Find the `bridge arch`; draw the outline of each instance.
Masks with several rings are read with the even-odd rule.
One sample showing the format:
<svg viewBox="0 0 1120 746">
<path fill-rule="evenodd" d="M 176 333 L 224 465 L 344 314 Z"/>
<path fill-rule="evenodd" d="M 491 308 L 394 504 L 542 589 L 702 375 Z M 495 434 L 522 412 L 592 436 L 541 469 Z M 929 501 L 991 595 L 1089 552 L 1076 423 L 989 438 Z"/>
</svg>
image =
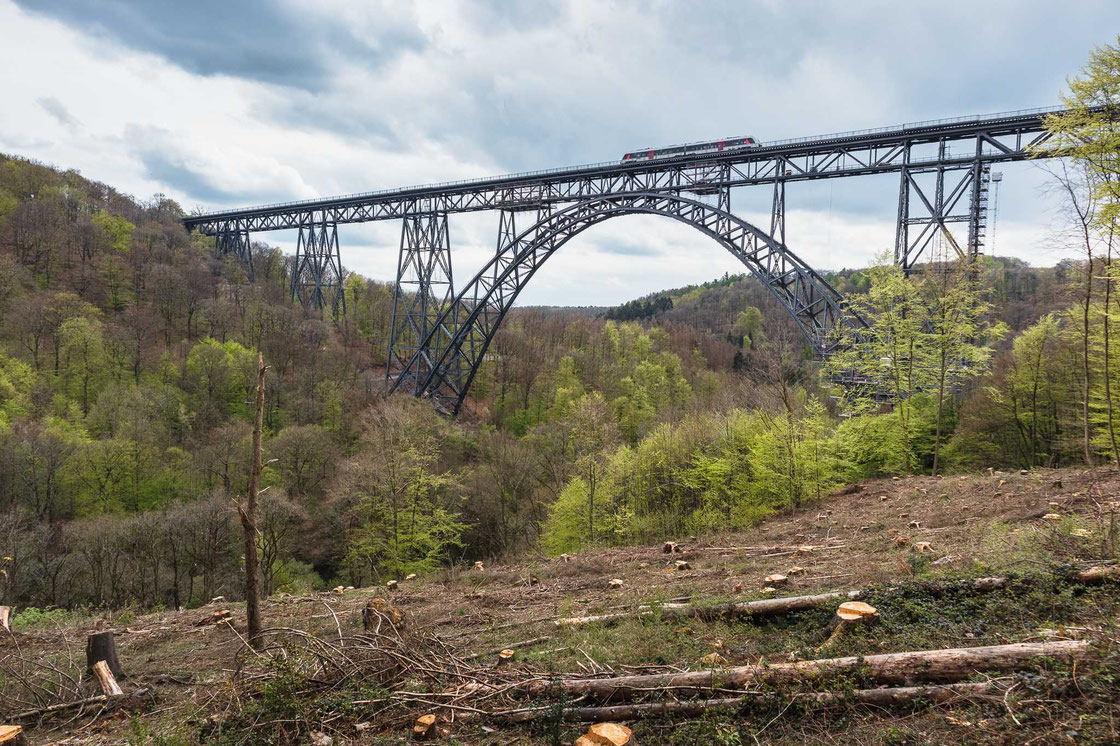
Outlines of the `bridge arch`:
<svg viewBox="0 0 1120 746">
<path fill-rule="evenodd" d="M 497 330 L 519 294 L 543 263 L 573 237 L 604 220 L 622 215 L 647 214 L 668 217 L 694 227 L 717 241 L 748 268 L 792 316 L 816 353 L 825 355 L 835 343 L 835 330 L 839 324 L 864 326 L 863 321 L 842 309 L 842 296 L 823 278 L 784 245 L 744 219 L 718 207 L 675 193 L 636 192 L 607 195 L 583 201 L 554 212 L 541 209 L 534 224 L 498 247 L 498 251 L 446 307 L 405 368 L 396 375 L 393 391 L 405 380 L 414 380 L 416 394 L 434 398 L 452 413 L 457 413 Z"/>
</svg>

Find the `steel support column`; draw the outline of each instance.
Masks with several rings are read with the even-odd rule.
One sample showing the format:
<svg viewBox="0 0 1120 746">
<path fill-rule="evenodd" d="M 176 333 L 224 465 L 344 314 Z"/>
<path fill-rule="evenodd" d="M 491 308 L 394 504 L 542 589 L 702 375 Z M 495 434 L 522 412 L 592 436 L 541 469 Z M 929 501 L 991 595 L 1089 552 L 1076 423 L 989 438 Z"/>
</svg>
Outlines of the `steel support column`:
<svg viewBox="0 0 1120 746">
<path fill-rule="evenodd" d="M 985 233 L 991 165 L 978 157 L 964 167 L 916 166 L 911 163 L 908 151 L 901 171 L 894 261 L 907 272 L 913 272 L 920 261 L 937 262 L 962 259 L 972 263 L 981 252 Z M 946 158 L 946 145 L 943 141 L 939 146 L 940 158 Z"/>
<path fill-rule="evenodd" d="M 249 228 L 240 222 L 236 222 L 226 226 L 215 234 L 215 253 L 220 258 L 229 255 L 233 255 L 245 266 L 249 281 L 253 282 L 255 278 Z"/>
<path fill-rule="evenodd" d="M 782 245 L 786 244 L 785 196 L 785 180 L 776 180 L 774 184 L 771 219 L 770 234 L 773 239 Z"/>
<path fill-rule="evenodd" d="M 326 221 L 325 217 L 300 227 L 295 258 L 291 272 L 291 297 L 305 308 L 324 309 L 329 308 L 335 318 L 346 311 L 343 285 L 344 275 L 341 260 L 336 223 Z"/>
<path fill-rule="evenodd" d="M 451 252 L 446 212 L 406 217 L 403 221 L 388 354 L 387 377 L 396 389 L 401 387 L 417 395 L 421 393 L 421 383 L 428 377 L 433 359 L 438 359 L 442 351 L 441 345 L 448 334 L 432 334 L 435 325 L 454 298 Z"/>
</svg>

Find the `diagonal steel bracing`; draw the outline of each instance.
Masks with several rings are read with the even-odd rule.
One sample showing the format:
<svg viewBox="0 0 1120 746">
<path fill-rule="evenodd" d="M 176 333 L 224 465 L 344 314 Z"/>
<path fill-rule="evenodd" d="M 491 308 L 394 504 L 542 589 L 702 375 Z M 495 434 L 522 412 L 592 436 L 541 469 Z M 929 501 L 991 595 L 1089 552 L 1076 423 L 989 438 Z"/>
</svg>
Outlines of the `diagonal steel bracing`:
<svg viewBox="0 0 1120 746">
<path fill-rule="evenodd" d="M 335 318 L 345 311 L 345 297 L 343 288 L 344 274 L 341 262 L 336 224 L 324 220 L 319 220 L 300 227 L 296 252 L 290 276 L 292 300 L 299 302 L 303 307 L 321 310 L 329 308 Z"/>
</svg>

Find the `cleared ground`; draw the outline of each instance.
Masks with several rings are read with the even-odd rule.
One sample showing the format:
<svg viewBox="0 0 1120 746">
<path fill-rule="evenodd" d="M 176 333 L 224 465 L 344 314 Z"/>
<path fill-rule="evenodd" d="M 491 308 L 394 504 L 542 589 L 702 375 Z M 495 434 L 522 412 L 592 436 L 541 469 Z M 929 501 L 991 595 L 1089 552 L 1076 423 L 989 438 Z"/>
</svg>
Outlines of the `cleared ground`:
<svg viewBox="0 0 1120 746">
<path fill-rule="evenodd" d="M 648 720 L 634 725 L 641 743 L 1077 743 L 1120 739 L 1120 666 L 1115 659 L 1120 583 L 1084 587 L 1067 581 L 1076 568 L 1113 560 L 1118 546 L 1120 479 L 1113 468 L 874 481 L 778 516 L 745 533 L 677 538 L 681 552 L 666 554 L 661 545 L 604 550 L 454 571 L 398 586 L 273 599 L 262 606 L 266 627 L 295 629 L 330 644 L 361 633 L 361 610 L 372 597 L 385 597 L 405 615 L 404 640 L 414 640 L 425 660 L 467 662 L 483 677 L 495 668 L 497 649 L 518 645 L 515 658 L 494 673 L 504 681 L 519 677 L 668 671 L 773 661 L 1080 637 L 1094 642 L 1093 658 L 1075 668 L 1062 661 L 1039 665 L 1013 682 L 1012 694 L 1000 700 L 883 710 L 861 706 L 818 708 L 798 704 L 785 690 L 746 708 L 714 710 L 697 720 Z M 25 724 L 33 743 L 309 743 L 324 736 L 336 743 L 389 743 L 406 740 L 413 718 L 429 709 L 433 687 L 420 676 L 396 686 L 348 679 L 306 680 L 299 665 L 312 646 L 303 635 L 278 631 L 269 639 L 295 641 L 286 664 L 273 648 L 267 659 L 246 651 L 241 606 L 221 603 L 199 609 L 155 614 L 31 619 L 0 638 L 2 711 L 7 715 L 51 703 L 50 680 L 83 677 L 85 638 L 93 630 L 114 629 L 128 692 L 146 685 L 155 692 L 133 715 L 121 709 L 98 716 L 98 705 Z M 860 588 L 883 616 L 879 626 L 825 645 L 832 606 L 760 623 L 742 619 L 668 620 L 657 613 L 657 603 L 685 599 L 702 604 Z M 569 743 L 584 729 L 575 723 L 498 724 L 461 711 L 441 739 L 464 743 Z M 652 616 L 570 629 L 556 627 L 556 619 L 631 610 L 652 602 Z M 964 579 L 996 575 L 1012 579 L 999 591 L 978 592 Z M 789 578 L 777 591 L 764 591 L 764 577 L 778 572 Z M 216 610 L 232 610 L 232 623 L 204 624 Z M 858 687 L 861 682 L 832 682 L 830 690 Z M 88 681 L 79 686 L 90 696 L 96 691 Z"/>
</svg>

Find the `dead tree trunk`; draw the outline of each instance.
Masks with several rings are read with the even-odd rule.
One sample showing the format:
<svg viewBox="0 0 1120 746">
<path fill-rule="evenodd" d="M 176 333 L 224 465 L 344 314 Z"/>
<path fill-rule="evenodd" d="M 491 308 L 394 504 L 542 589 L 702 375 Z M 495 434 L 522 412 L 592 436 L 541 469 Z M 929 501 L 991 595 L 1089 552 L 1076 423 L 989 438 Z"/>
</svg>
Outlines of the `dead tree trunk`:
<svg viewBox="0 0 1120 746">
<path fill-rule="evenodd" d="M 0 630 L 7 631 L 11 631 L 11 608 L 8 606 L 0 606 Z"/>
<path fill-rule="evenodd" d="M 247 498 L 244 503 L 238 500 L 238 510 L 244 534 L 245 585 L 247 624 L 247 636 L 250 644 L 255 648 L 259 645 L 261 627 L 259 593 L 259 567 L 256 542 L 257 534 L 256 522 L 262 464 L 262 451 L 261 444 L 263 425 L 264 393 L 265 379 L 267 368 L 263 362 L 263 354 L 258 351 L 258 370 L 254 427 L 252 439 L 252 464 Z"/>
<path fill-rule="evenodd" d="M 103 660 L 107 665 L 109 670 L 116 679 L 125 678 L 116 652 L 114 635 L 112 631 L 106 631 L 89 635 L 86 648 L 87 664 L 87 669 L 92 675 L 96 663 Z"/>
<path fill-rule="evenodd" d="M 572 679 L 555 682 L 544 680 L 528 682 L 515 689 L 521 693 L 540 696 L 551 690 L 567 696 L 584 696 L 596 700 L 625 699 L 636 693 L 669 688 L 681 693 L 686 690 L 706 690 L 716 688 L 743 688 L 750 685 L 777 686 L 829 678 L 842 674 L 858 673 L 880 684 L 910 685 L 916 682 L 951 682 L 963 679 L 978 671 L 1001 671 L 1017 669 L 1036 657 L 1081 657 L 1090 649 L 1087 641 L 1058 641 L 884 654 L 861 657 L 855 656 L 787 663 L 781 662 L 677 673 L 634 675 L 594 679 Z"/>
</svg>

